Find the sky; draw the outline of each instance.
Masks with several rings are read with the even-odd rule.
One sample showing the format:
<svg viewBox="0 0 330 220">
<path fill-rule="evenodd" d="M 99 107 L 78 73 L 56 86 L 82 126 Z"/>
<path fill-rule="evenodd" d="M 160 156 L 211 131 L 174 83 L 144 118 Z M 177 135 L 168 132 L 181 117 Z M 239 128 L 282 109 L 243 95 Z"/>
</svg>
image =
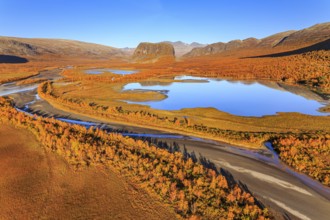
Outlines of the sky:
<svg viewBox="0 0 330 220">
<path fill-rule="evenodd" d="M 194 42 L 205 43 L 226 42 L 236 39 L 244 39 L 250 37 L 262 38 L 282 31 L 303 29 L 318 23 L 330 22 L 330 0 L 0 0 L 0 36 L 4 36 L 71 39 L 107 45 L 121 48 L 126 47 L 135 47 L 141 42 L 180 41 L 189 43 Z"/>
</svg>

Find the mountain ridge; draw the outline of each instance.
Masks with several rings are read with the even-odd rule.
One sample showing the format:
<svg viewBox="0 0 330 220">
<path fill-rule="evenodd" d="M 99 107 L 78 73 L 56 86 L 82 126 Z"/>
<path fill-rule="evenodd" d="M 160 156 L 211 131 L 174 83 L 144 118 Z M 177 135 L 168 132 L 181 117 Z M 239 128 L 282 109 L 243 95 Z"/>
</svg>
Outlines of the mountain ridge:
<svg viewBox="0 0 330 220">
<path fill-rule="evenodd" d="M 310 46 L 314 44 L 323 45 L 328 48 L 327 43 L 330 38 L 330 22 L 317 24 L 300 30 L 293 30 L 281 32 L 259 39 L 251 37 L 241 40 L 232 40 L 228 42 L 218 42 L 207 45 L 195 42 L 189 44 L 182 41 L 165 41 L 159 42 L 172 45 L 174 49 L 176 57 L 181 57 L 185 58 L 209 55 L 216 55 L 225 53 L 230 54 L 235 54 L 240 51 L 248 50 L 253 51 L 272 52 L 276 53 L 289 50 L 295 50 L 301 48 Z M 134 51 L 138 48 L 116 48 L 95 43 L 91 43 L 75 40 L 48 38 L 30 38 L 16 37 L 0 36 L 0 55 L 5 56 L 15 56 L 28 59 L 46 55 L 52 57 L 68 57 L 101 59 L 118 58 L 126 58 L 134 56 Z M 319 45 L 316 50 L 323 49 Z M 317 44 L 324 41 L 324 44 Z M 259 54 L 250 54 L 254 56 Z"/>
<path fill-rule="evenodd" d="M 213 43 L 201 48 L 194 48 L 189 52 L 183 55 L 183 57 L 194 57 L 208 55 L 214 55 L 221 54 L 225 52 L 229 52 L 241 50 L 246 49 L 284 49 L 288 48 L 293 49 L 298 49 L 299 47 L 308 46 L 325 41 L 330 38 L 330 22 L 325 23 L 317 24 L 310 27 L 295 31 L 294 30 L 277 33 L 261 39 L 252 38 L 248 38 L 243 40 L 233 40 L 226 43 L 222 42 Z"/>
<path fill-rule="evenodd" d="M 0 36 L 0 54 L 9 55 L 21 56 L 28 57 L 33 57 L 45 55 L 54 56 L 69 56 L 76 57 L 99 58 L 120 57 L 125 56 L 125 53 L 120 49 L 104 45 L 74 40 L 60 39 L 38 38 L 26 38 L 14 37 Z"/>
</svg>

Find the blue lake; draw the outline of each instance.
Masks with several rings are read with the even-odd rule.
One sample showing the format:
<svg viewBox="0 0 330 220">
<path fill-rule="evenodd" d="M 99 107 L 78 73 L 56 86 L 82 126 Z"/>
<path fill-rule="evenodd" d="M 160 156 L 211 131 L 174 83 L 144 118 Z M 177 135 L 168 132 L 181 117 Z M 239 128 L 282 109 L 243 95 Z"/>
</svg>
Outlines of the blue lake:
<svg viewBox="0 0 330 220">
<path fill-rule="evenodd" d="M 83 71 L 88 74 L 101 74 L 105 72 L 110 72 L 116 74 L 124 75 L 133 74 L 138 72 L 140 71 L 134 70 L 129 70 L 113 69 L 91 69 Z"/>
<path fill-rule="evenodd" d="M 174 82 L 168 85 L 148 85 L 137 83 L 131 83 L 124 86 L 123 90 L 151 90 L 161 92 L 167 95 L 166 99 L 159 101 L 135 102 L 126 101 L 130 103 L 147 105 L 155 109 L 170 110 L 179 110 L 183 108 L 210 107 L 236 115 L 245 116 L 254 116 L 273 115 L 279 112 L 297 112 L 312 115 L 329 115 L 329 113 L 323 113 L 318 111 L 319 108 L 325 106 L 326 102 L 322 98 L 311 91 L 300 87 L 299 88 L 291 86 L 292 90 L 291 92 L 281 87 L 276 83 L 270 85 L 266 83 L 246 81 L 234 81 L 205 78 L 199 77 L 182 76 L 175 79 L 182 82 Z"/>
</svg>

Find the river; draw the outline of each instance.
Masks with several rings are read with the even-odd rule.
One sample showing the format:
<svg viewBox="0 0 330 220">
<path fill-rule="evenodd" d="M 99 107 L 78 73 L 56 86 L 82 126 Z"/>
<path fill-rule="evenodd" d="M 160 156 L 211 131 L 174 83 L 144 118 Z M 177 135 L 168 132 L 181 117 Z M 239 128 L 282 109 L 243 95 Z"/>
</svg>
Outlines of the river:
<svg viewBox="0 0 330 220">
<path fill-rule="evenodd" d="M 228 144 L 188 136 L 165 133 L 160 131 L 138 127 L 123 125 L 116 123 L 107 123 L 88 117 L 60 110 L 55 108 L 37 95 L 36 85 L 16 86 L 14 82 L 0 85 L 0 96 L 11 96 L 14 100 L 17 109 L 28 114 L 37 114 L 44 117 L 54 117 L 65 122 L 87 126 L 94 126 L 111 131 L 121 132 L 123 135 L 130 136 L 134 138 L 147 138 L 153 141 L 164 141 L 171 145 L 177 144 L 186 148 L 188 152 L 196 155 L 200 155 L 216 165 L 217 169 L 230 180 L 234 181 L 238 183 L 247 190 L 251 192 L 261 203 L 269 207 L 274 211 L 294 219 L 327 219 L 330 215 L 330 189 L 324 186 L 318 182 L 303 174 L 294 171 L 279 160 L 276 154 L 268 143 L 265 144 L 266 148 L 259 150 L 251 150 L 239 148 Z M 41 73 L 40 77 L 43 75 L 54 76 L 50 78 L 59 78 L 59 70 L 52 70 Z"/>
</svg>

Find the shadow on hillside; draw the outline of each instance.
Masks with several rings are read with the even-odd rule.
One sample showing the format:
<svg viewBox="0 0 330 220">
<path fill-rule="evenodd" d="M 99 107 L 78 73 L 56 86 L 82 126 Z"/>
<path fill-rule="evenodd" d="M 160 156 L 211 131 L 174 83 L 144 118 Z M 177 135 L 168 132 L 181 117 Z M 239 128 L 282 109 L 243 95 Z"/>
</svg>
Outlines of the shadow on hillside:
<svg viewBox="0 0 330 220">
<path fill-rule="evenodd" d="M 27 63 L 28 61 L 28 59 L 22 57 L 11 55 L 0 55 L 0 63 Z"/>
<path fill-rule="evenodd" d="M 285 52 L 271 54 L 256 56 L 247 57 L 243 57 L 242 59 L 249 58 L 258 58 L 277 57 L 281 57 L 285 56 L 301 54 L 303 53 L 315 51 L 322 50 L 330 50 L 330 39 L 323 41 L 310 46 L 294 50 Z"/>
</svg>

